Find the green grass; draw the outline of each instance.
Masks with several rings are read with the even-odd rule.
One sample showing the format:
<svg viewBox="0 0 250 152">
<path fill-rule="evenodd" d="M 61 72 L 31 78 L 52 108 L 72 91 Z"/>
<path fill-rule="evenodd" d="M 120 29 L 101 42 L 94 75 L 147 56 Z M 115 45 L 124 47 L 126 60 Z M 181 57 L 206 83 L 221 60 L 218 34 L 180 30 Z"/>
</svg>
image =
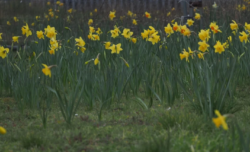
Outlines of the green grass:
<svg viewBox="0 0 250 152">
<path fill-rule="evenodd" d="M 102 119 L 100 122 L 98 116 L 99 109 L 88 110 L 81 104 L 71 126 L 67 125 L 64 121 L 57 103 L 53 101 L 52 109 L 49 113 L 47 126 L 44 130 L 40 116 L 37 110 L 24 110 L 22 115 L 18 109 L 17 104 L 12 98 L 4 97 L 0 99 L 0 108 L 2 112 L 0 113 L 1 125 L 7 129 L 7 134 L 0 136 L 0 151 L 87 151 L 151 151 L 173 151 L 192 151 L 193 148 L 196 151 L 223 151 L 225 139 L 231 141 L 230 137 L 233 123 L 237 120 L 244 131 L 248 131 L 250 111 L 249 102 L 250 97 L 247 90 L 250 89 L 249 85 L 245 85 L 237 89 L 236 98 L 236 103 L 241 103 L 245 105 L 242 110 L 234 114 L 227 119 L 229 126 L 228 132 L 216 128 L 210 119 L 206 119 L 201 115 L 197 115 L 192 109 L 190 102 L 184 101 L 176 101 L 176 104 L 168 110 L 169 106 L 155 101 L 153 107 L 148 110 L 142 109 L 140 105 L 133 100 L 124 100 L 119 103 L 113 104 L 111 108 L 103 110 Z M 231 147 L 232 145 L 230 142 L 228 142 Z"/>
</svg>

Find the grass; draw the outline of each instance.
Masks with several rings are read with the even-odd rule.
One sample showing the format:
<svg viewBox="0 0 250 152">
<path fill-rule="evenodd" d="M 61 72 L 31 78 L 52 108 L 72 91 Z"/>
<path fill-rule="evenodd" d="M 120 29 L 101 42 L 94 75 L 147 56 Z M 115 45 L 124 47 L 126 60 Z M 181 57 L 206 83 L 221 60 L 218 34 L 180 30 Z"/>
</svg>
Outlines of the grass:
<svg viewBox="0 0 250 152">
<path fill-rule="evenodd" d="M 224 135 L 230 141 L 230 132 L 225 132 L 221 129 L 216 128 L 210 119 L 206 119 L 203 115 L 197 115 L 194 111 L 190 110 L 191 106 L 189 102 L 185 101 L 177 101 L 175 105 L 169 110 L 169 106 L 165 104 L 160 104 L 156 101 L 152 108 L 148 110 L 142 109 L 140 105 L 132 100 L 125 100 L 119 103 L 113 104 L 111 108 L 103 111 L 102 121 L 98 121 L 98 108 L 90 111 L 81 105 L 70 126 L 65 123 L 57 103 L 53 103 L 52 108 L 48 115 L 47 128 L 43 129 L 41 119 L 37 110 L 28 110 L 27 108 L 21 116 L 16 103 L 11 97 L 4 97 L 0 99 L 0 108 L 2 112 L 0 115 L 1 121 L 1 125 L 7 129 L 7 134 L 0 137 L 0 151 L 7 151 L 82 151 L 132 151 L 167 151 L 168 147 L 172 151 L 192 151 L 193 148 L 196 151 L 220 151 L 224 150 Z M 237 102 L 245 105 L 241 111 L 236 113 L 228 119 L 229 126 L 230 130 L 235 119 L 239 122 L 244 131 L 247 131 L 250 123 L 249 118 L 250 113 L 249 100 L 250 97 L 248 93 L 250 89 L 249 84 L 239 88 L 236 94 Z"/>
</svg>

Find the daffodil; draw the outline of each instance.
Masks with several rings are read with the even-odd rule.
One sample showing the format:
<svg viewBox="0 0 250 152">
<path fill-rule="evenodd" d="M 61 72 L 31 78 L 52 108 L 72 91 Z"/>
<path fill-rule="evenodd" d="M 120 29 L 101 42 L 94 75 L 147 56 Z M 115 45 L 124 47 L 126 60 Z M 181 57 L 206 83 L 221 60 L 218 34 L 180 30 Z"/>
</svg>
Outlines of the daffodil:
<svg viewBox="0 0 250 152">
<path fill-rule="evenodd" d="M 180 31 L 180 28 L 178 24 L 177 23 L 176 21 L 173 25 L 173 30 L 177 32 L 178 31 Z"/>
<path fill-rule="evenodd" d="M 18 44 L 18 41 L 19 37 L 17 36 L 13 36 L 12 38 L 13 42 L 17 42 Z"/>
<path fill-rule="evenodd" d="M 55 50 L 51 49 L 50 51 L 49 49 L 49 53 L 52 55 L 55 55 Z"/>
<path fill-rule="evenodd" d="M 115 15 L 115 11 L 112 12 L 111 10 L 109 16 L 110 20 L 114 20 L 112 19 L 116 17 Z"/>
<path fill-rule="evenodd" d="M 37 31 L 36 34 L 37 32 L 37 36 L 40 40 L 41 38 L 44 39 L 44 36 L 42 31 Z"/>
<path fill-rule="evenodd" d="M 0 57 L 2 57 L 4 59 L 7 55 L 9 52 L 9 48 L 4 48 L 2 45 L 0 48 Z"/>
<path fill-rule="evenodd" d="M 23 36 L 24 35 L 26 35 L 27 38 L 29 36 L 32 35 L 32 33 L 30 29 L 29 28 L 28 24 L 26 22 L 26 26 L 24 26 L 21 28 Z"/>
<path fill-rule="evenodd" d="M 123 49 L 121 47 L 121 43 L 120 43 L 116 45 L 114 44 L 108 48 L 111 50 L 111 54 L 115 53 L 119 54 L 121 50 L 122 52 Z"/>
<path fill-rule="evenodd" d="M 127 14 L 128 16 L 132 17 L 133 15 L 133 13 L 129 10 Z"/>
<path fill-rule="evenodd" d="M 76 46 L 80 47 L 84 47 L 85 45 L 85 41 L 81 38 L 83 37 L 78 37 L 80 38 L 75 38 L 76 44 Z"/>
<path fill-rule="evenodd" d="M 134 44 L 138 41 L 137 40 L 136 38 L 132 38 L 131 40 Z"/>
<path fill-rule="evenodd" d="M 167 16 L 170 16 L 171 14 L 171 12 L 169 12 L 168 11 Z"/>
<path fill-rule="evenodd" d="M 147 18 L 151 18 L 151 17 L 150 13 L 146 12 L 145 13 L 145 17 Z"/>
<path fill-rule="evenodd" d="M 210 30 L 209 29 L 207 30 L 201 30 L 198 35 L 201 40 L 204 41 L 208 41 L 210 37 Z"/>
<path fill-rule="evenodd" d="M 230 24 L 231 31 L 232 30 L 233 30 L 237 31 L 238 27 L 238 24 L 233 20 L 231 21 L 234 22 Z"/>
<path fill-rule="evenodd" d="M 189 26 L 193 26 L 194 21 L 192 19 L 188 19 L 187 22 L 188 27 Z"/>
<path fill-rule="evenodd" d="M 208 49 L 209 45 L 205 42 L 207 41 L 203 41 L 198 43 L 199 45 L 199 50 L 203 52 L 208 51 Z"/>
<path fill-rule="evenodd" d="M 127 39 L 129 39 L 133 34 L 134 33 L 130 31 L 130 29 L 125 28 L 123 31 L 122 35 Z"/>
<path fill-rule="evenodd" d="M 69 13 L 72 13 L 73 9 L 72 8 L 66 11 Z"/>
<path fill-rule="evenodd" d="M 93 33 L 95 32 L 95 28 L 91 26 L 89 26 L 89 30 L 92 34 Z"/>
<path fill-rule="evenodd" d="M 147 40 L 149 35 L 149 31 L 147 30 L 143 30 L 145 31 L 141 33 L 142 38 Z"/>
<path fill-rule="evenodd" d="M 2 33 L 0 33 L 0 40 L 2 40 Z"/>
<path fill-rule="evenodd" d="M 225 49 L 223 45 L 222 45 L 220 41 L 217 41 L 216 45 L 214 46 L 215 50 L 215 53 L 219 53 L 220 54 L 225 51 Z"/>
<path fill-rule="evenodd" d="M 43 73 L 47 76 L 51 77 L 51 68 L 57 66 L 55 65 L 47 66 L 46 64 L 42 64 L 44 67 L 42 70 Z"/>
<path fill-rule="evenodd" d="M 171 35 L 173 33 L 174 33 L 172 28 L 169 22 L 168 24 L 165 28 L 164 26 L 165 32 L 166 34 Z"/>
<path fill-rule="evenodd" d="M 219 8 L 218 7 L 218 4 L 217 6 L 216 2 L 213 2 L 215 3 L 211 6 L 215 9 Z"/>
<path fill-rule="evenodd" d="M 245 30 L 250 31 L 250 24 L 249 24 L 245 22 Z"/>
<path fill-rule="evenodd" d="M 118 37 L 119 36 L 119 32 L 120 34 L 121 32 L 118 27 L 116 27 L 115 25 L 114 30 L 109 31 L 111 32 L 111 37 L 114 38 Z"/>
<path fill-rule="evenodd" d="M 97 13 L 97 9 L 94 9 L 94 12 Z"/>
<path fill-rule="evenodd" d="M 137 21 L 134 19 L 133 18 L 132 23 L 135 25 L 137 25 Z"/>
<path fill-rule="evenodd" d="M 105 49 L 109 49 L 111 44 L 111 42 L 103 42 L 105 43 L 104 46 L 105 44 Z"/>
<path fill-rule="evenodd" d="M 219 32 L 221 32 L 221 30 L 219 30 L 219 26 L 215 23 L 217 22 L 214 22 L 210 23 L 210 28 L 213 32 L 215 34 Z"/>
<path fill-rule="evenodd" d="M 198 54 L 197 54 L 199 59 L 203 59 L 204 61 L 204 53 L 199 52 Z"/>
<path fill-rule="evenodd" d="M 189 58 L 189 53 L 184 49 L 182 53 L 178 54 L 180 55 L 180 59 L 183 60 L 185 58 L 188 63 L 189 61 L 188 56 Z"/>
<path fill-rule="evenodd" d="M 88 24 L 89 26 L 93 23 L 93 19 L 89 19 Z"/>
<path fill-rule="evenodd" d="M 94 65 L 97 65 L 99 62 L 99 55 L 101 54 L 98 54 L 94 61 Z"/>
<path fill-rule="evenodd" d="M 17 22 L 20 20 L 16 18 L 18 17 L 13 17 L 14 21 Z"/>
<path fill-rule="evenodd" d="M 56 39 L 56 36 L 57 34 L 54 27 L 50 27 L 48 24 L 47 28 L 43 29 L 45 30 L 45 35 L 49 38 L 51 39 L 52 38 Z"/>
<path fill-rule="evenodd" d="M 239 36 L 239 38 L 241 42 L 245 41 L 246 44 L 249 40 L 248 39 L 248 35 L 243 31 L 244 32 L 240 32 L 241 36 Z"/>
<path fill-rule="evenodd" d="M 100 35 L 102 34 L 102 31 L 99 27 L 96 32 L 99 36 Z"/>
<path fill-rule="evenodd" d="M 224 130 L 228 130 L 228 126 L 225 120 L 226 120 L 226 117 L 221 115 L 219 111 L 217 110 L 215 110 L 215 114 L 217 115 L 217 118 L 213 118 L 212 120 L 218 129 L 221 125 L 222 126 Z"/>
<path fill-rule="evenodd" d="M 52 3 L 48 2 L 47 1 L 47 5 L 50 5 Z"/>
<path fill-rule="evenodd" d="M 7 20 L 7 25 L 11 25 L 12 24 L 8 21 Z"/>
<path fill-rule="evenodd" d="M 120 57 L 124 62 L 127 67 L 129 68 L 129 65 L 127 61 L 122 57 Z"/>
<path fill-rule="evenodd" d="M 6 134 L 6 129 L 0 126 L 0 134 Z"/>
<path fill-rule="evenodd" d="M 158 32 L 153 33 L 149 38 L 148 41 L 152 42 L 153 46 L 156 42 L 157 44 L 160 40 L 160 36 L 156 34 L 158 34 Z"/>
<path fill-rule="evenodd" d="M 199 13 L 195 13 L 195 17 L 193 17 L 197 20 L 200 20 L 201 16 Z"/>
</svg>

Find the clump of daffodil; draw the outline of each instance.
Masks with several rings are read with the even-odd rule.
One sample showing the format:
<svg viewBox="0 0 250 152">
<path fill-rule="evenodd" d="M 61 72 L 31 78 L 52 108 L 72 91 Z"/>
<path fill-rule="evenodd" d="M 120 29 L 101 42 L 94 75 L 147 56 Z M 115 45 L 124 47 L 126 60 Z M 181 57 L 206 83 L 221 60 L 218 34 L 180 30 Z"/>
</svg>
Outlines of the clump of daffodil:
<svg viewBox="0 0 250 152">
<path fill-rule="evenodd" d="M 56 39 L 52 38 L 51 40 L 50 38 L 50 49 L 52 50 L 56 50 L 57 51 L 59 47 L 58 41 Z"/>
<path fill-rule="evenodd" d="M 51 77 L 51 68 L 57 66 L 55 65 L 47 66 L 46 64 L 42 64 L 44 67 L 42 70 L 43 73 L 47 76 Z"/>
<path fill-rule="evenodd" d="M 169 37 L 172 33 L 174 33 L 172 28 L 169 22 L 168 24 L 165 28 L 164 26 L 165 32 Z"/>
<path fill-rule="evenodd" d="M 192 19 L 188 19 L 187 22 L 188 27 L 189 26 L 193 26 L 194 21 Z"/>
<path fill-rule="evenodd" d="M 226 120 L 226 116 L 222 116 L 218 110 L 215 110 L 215 114 L 217 115 L 217 118 L 213 118 L 212 120 L 216 127 L 219 128 L 221 126 L 222 126 L 224 130 L 228 130 L 228 126 L 225 120 Z"/>
<path fill-rule="evenodd" d="M 0 127 L 0 134 L 6 134 L 6 129 L 1 126 Z"/>
<path fill-rule="evenodd" d="M 109 17 L 111 21 L 112 20 L 116 17 L 115 15 L 115 11 L 110 11 Z"/>
<path fill-rule="evenodd" d="M 124 28 L 123 32 L 124 33 L 120 34 L 124 36 L 124 38 L 129 39 L 130 39 L 133 34 L 134 33 L 129 30 L 131 29 Z"/>
<path fill-rule="evenodd" d="M 19 36 L 13 36 L 12 38 L 13 42 L 17 42 L 18 43 Z"/>
<path fill-rule="evenodd" d="M 248 39 L 248 34 L 245 33 L 245 31 L 241 32 L 240 33 L 241 37 L 240 35 L 239 38 L 241 42 L 245 41 L 246 44 L 249 40 Z"/>
<path fill-rule="evenodd" d="M 145 13 L 145 17 L 147 18 L 151 18 L 151 17 L 150 13 L 146 12 Z"/>
<path fill-rule="evenodd" d="M 121 43 L 120 43 L 116 45 L 114 44 L 108 48 L 111 50 L 111 54 L 115 54 L 113 53 L 119 54 L 121 50 L 122 52 L 123 49 L 121 47 Z"/>
<path fill-rule="evenodd" d="M 148 41 L 152 42 L 153 45 L 159 42 L 160 40 L 160 36 L 158 35 L 158 31 L 155 30 L 154 27 L 151 26 L 150 25 L 148 30 L 144 30 L 143 34 L 142 32 L 141 35 L 144 40 L 145 38 L 147 42 Z"/>
<path fill-rule="evenodd" d="M 37 31 L 36 33 L 38 38 L 40 39 L 44 39 L 43 31 Z"/>
<path fill-rule="evenodd" d="M 214 22 L 210 23 L 210 28 L 214 34 L 219 33 L 217 32 L 221 32 L 221 30 L 219 30 L 219 26 L 215 23 L 217 22 Z"/>
<path fill-rule="evenodd" d="M 207 41 L 201 41 L 203 42 L 198 42 L 199 46 L 199 50 L 203 52 L 208 51 L 208 49 L 209 45 L 205 42 Z"/>
<path fill-rule="evenodd" d="M 84 53 L 86 49 L 85 46 L 85 41 L 81 38 L 83 37 L 78 37 L 80 38 L 75 38 L 76 43 L 76 47 L 77 45 L 79 50 L 80 49 L 82 53 Z"/>
<path fill-rule="evenodd" d="M 197 20 L 200 20 L 201 16 L 199 13 L 195 13 L 195 17 L 193 17 Z"/>
<path fill-rule="evenodd" d="M 114 30 L 112 30 L 110 31 L 112 39 L 113 38 L 115 38 L 119 36 L 119 32 L 120 34 L 121 32 L 117 26 L 114 26 Z"/>
<path fill-rule="evenodd" d="M 230 24 L 230 26 L 231 30 L 236 31 L 238 30 L 238 24 L 233 20 L 231 21 L 234 22 Z"/>
<path fill-rule="evenodd" d="M 1 56 L 3 60 L 7 55 L 9 52 L 9 48 L 5 48 L 2 46 L 0 46 L 0 58 Z"/>
<path fill-rule="evenodd" d="M 132 23 L 135 25 L 137 25 L 137 21 L 134 19 L 133 18 Z"/>
<path fill-rule="evenodd" d="M 219 53 L 220 54 L 225 51 L 225 49 L 223 45 L 222 45 L 220 41 L 216 41 L 218 42 L 214 45 L 215 51 L 215 53 Z"/>
<path fill-rule="evenodd" d="M 48 24 L 47 28 L 44 29 L 45 33 L 44 33 L 47 37 L 51 39 L 52 38 L 56 39 L 56 35 L 57 35 L 56 31 L 54 27 L 50 27 Z"/>
<path fill-rule="evenodd" d="M 94 65 L 97 65 L 100 61 L 99 62 L 99 57 L 100 53 L 98 53 L 98 54 L 94 61 Z"/>
<path fill-rule="evenodd" d="M 89 19 L 88 23 L 89 27 L 92 23 L 93 25 L 93 19 Z"/>
<path fill-rule="evenodd" d="M 201 30 L 198 35 L 201 40 L 204 41 L 208 41 L 210 37 L 210 30 L 208 29 L 206 30 Z"/>
<path fill-rule="evenodd" d="M 24 26 L 21 28 L 23 36 L 24 35 L 26 35 L 26 37 L 33 35 L 32 34 L 31 30 L 29 28 L 28 24 L 26 22 L 26 26 Z"/>
</svg>

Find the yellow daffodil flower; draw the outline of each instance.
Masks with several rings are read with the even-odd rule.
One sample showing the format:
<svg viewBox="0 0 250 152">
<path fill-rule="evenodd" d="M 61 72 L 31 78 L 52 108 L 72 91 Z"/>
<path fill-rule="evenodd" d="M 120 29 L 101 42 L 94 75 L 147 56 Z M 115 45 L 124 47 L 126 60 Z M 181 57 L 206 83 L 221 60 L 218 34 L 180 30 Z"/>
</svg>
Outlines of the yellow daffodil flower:
<svg viewBox="0 0 250 152">
<path fill-rule="evenodd" d="M 212 119 L 212 120 L 218 129 L 221 125 L 222 126 L 224 130 L 228 130 L 228 127 L 226 121 L 225 122 L 226 117 L 221 115 L 219 111 L 217 110 L 215 110 L 215 114 L 219 117 L 215 118 Z"/>
<path fill-rule="evenodd" d="M 223 45 L 222 45 L 220 41 L 217 41 L 216 45 L 214 46 L 215 50 L 215 53 L 219 53 L 220 54 L 225 51 L 225 49 Z"/>
<path fill-rule="evenodd" d="M 110 47 L 108 48 L 111 50 L 111 54 L 115 53 L 119 54 L 121 50 L 122 52 L 123 49 L 121 47 L 121 43 L 120 43 L 116 45 L 114 44 Z"/>
</svg>

